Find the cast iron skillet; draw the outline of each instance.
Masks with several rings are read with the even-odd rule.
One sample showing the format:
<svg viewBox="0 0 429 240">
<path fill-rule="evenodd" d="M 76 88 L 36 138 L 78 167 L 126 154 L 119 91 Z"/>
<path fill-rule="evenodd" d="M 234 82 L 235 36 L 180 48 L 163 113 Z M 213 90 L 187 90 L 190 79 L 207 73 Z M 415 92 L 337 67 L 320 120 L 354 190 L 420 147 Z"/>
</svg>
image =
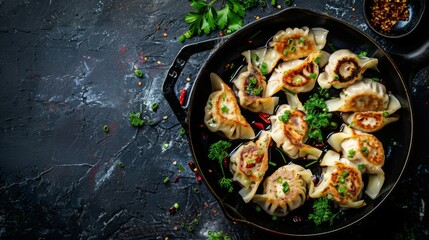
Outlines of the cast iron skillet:
<svg viewBox="0 0 429 240">
<path fill-rule="evenodd" d="M 363 0 L 363 7 L 365 19 L 368 25 L 373 31 L 382 36 L 388 38 L 399 38 L 407 36 L 415 30 L 419 24 L 424 14 L 426 5 L 426 0 L 408 0 L 408 7 L 410 14 L 408 20 L 400 21 L 395 25 L 392 28 L 390 32 L 383 32 L 372 25 L 370 21 L 371 17 L 371 6 L 374 2 L 374 0 Z"/>
<path fill-rule="evenodd" d="M 396 65 L 386 52 L 382 49 L 368 36 L 352 26 L 335 18 L 299 8 L 288 8 L 277 14 L 256 21 L 246 26 L 227 38 L 219 38 L 188 45 L 182 48 L 171 66 L 163 86 L 163 94 L 187 133 L 194 160 L 207 187 L 219 203 L 224 213 L 231 221 L 243 223 L 276 235 L 294 237 L 310 237 L 324 235 L 341 231 L 358 223 L 367 217 L 383 203 L 398 182 L 407 164 L 411 151 L 413 139 L 413 113 L 409 94 L 404 80 Z M 322 27 L 329 30 L 327 50 L 331 52 L 328 46 L 333 46 L 337 49 L 346 48 L 354 52 L 366 51 L 369 56 L 379 58 L 378 67 L 380 71 L 379 75 L 388 90 L 398 98 L 402 106 L 397 112 L 400 116 L 400 120 L 387 126 L 376 135 L 384 145 L 386 153 L 386 162 L 383 168 L 386 174 L 385 182 L 378 198 L 372 200 L 364 196 L 367 205 L 359 209 L 347 210 L 333 225 L 325 224 L 318 226 L 308 220 L 308 215 L 311 209 L 309 204 L 292 212 L 287 216 L 275 221 L 267 214 L 255 210 L 255 204 L 251 203 L 245 204 L 238 192 L 240 188 L 237 184 L 233 193 L 229 193 L 224 189 L 219 187 L 218 181 L 222 176 L 219 165 L 216 161 L 211 160 L 207 157 L 209 145 L 223 138 L 216 134 L 211 133 L 204 125 L 204 108 L 211 90 L 209 74 L 215 72 L 227 82 L 232 73 L 225 66 L 233 62 L 239 65 L 242 61 L 241 52 L 263 46 L 277 31 L 291 27 Z M 180 105 L 174 88 L 189 57 L 198 52 L 206 51 L 215 48 L 210 54 L 207 61 L 200 70 L 196 78 L 188 103 L 184 106 Z M 241 142 L 233 141 L 233 145 L 236 146 Z M 282 164 L 282 160 L 277 160 L 277 164 Z M 302 221 L 295 221 L 300 217 Z"/>
</svg>

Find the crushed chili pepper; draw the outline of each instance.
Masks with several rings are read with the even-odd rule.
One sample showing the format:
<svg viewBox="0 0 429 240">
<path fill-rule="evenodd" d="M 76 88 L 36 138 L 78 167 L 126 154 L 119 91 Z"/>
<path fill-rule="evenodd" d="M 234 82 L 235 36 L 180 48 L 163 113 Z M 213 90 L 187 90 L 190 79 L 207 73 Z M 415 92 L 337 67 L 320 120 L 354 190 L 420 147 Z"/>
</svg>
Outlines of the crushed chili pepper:
<svg viewBox="0 0 429 240">
<path fill-rule="evenodd" d="M 185 87 L 183 88 L 182 89 L 180 95 L 179 102 L 182 106 L 183 105 L 185 98 L 186 94 L 186 90 L 187 91 Z"/>
<path fill-rule="evenodd" d="M 263 124 L 259 122 L 252 122 L 252 124 L 256 127 L 261 130 L 265 130 L 265 128 Z"/>
<path fill-rule="evenodd" d="M 370 21 L 373 26 L 378 29 L 382 31 L 387 33 L 391 31 L 392 27 L 400 21 L 408 21 L 410 13 L 408 7 L 408 0 L 374 0 L 373 4 L 370 6 L 371 12 L 371 16 Z"/>
<path fill-rule="evenodd" d="M 262 112 L 258 114 L 259 116 L 266 124 L 270 124 L 270 122 L 269 117 L 272 116 L 266 113 L 262 113 Z"/>
</svg>

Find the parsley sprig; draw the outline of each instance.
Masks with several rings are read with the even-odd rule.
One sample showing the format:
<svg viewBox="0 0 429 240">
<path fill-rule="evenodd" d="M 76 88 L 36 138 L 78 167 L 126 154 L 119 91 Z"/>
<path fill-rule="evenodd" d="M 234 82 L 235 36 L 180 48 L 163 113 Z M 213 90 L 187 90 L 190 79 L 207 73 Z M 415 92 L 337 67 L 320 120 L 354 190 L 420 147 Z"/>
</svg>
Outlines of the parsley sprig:
<svg viewBox="0 0 429 240">
<path fill-rule="evenodd" d="M 325 128 L 331 125 L 331 120 L 332 114 L 328 110 L 325 100 L 324 96 L 328 95 L 327 94 L 326 89 L 319 88 L 319 93 L 315 93 L 304 103 L 304 107 L 306 114 L 305 120 L 309 123 L 309 138 L 314 139 L 322 143 L 323 138 L 321 129 Z"/>
<path fill-rule="evenodd" d="M 224 188 L 228 189 L 228 193 L 233 191 L 232 181 L 234 181 L 230 178 L 226 178 L 223 166 L 223 160 L 229 155 L 227 151 L 228 148 L 231 147 L 231 143 L 227 141 L 223 140 L 220 140 L 210 146 L 208 156 L 211 160 L 216 160 L 219 162 L 223 176 L 219 181 L 219 185 L 223 188 Z"/>
<path fill-rule="evenodd" d="M 326 197 L 322 197 L 315 200 L 313 207 L 314 212 L 309 214 L 308 218 L 309 220 L 313 220 L 316 225 L 317 226 L 325 222 L 329 222 L 331 226 L 332 225 L 335 218 L 337 218 L 342 212 L 340 211 L 336 213 L 333 213 L 331 209 L 332 200 L 330 198 Z"/>
<path fill-rule="evenodd" d="M 192 0 L 190 5 L 195 11 L 190 12 L 185 16 L 184 20 L 189 26 L 189 30 L 179 37 L 179 41 L 184 42 L 186 38 L 190 38 L 193 36 L 200 35 L 203 33 L 208 34 L 217 29 L 223 31 L 227 34 L 229 34 L 241 28 L 243 24 L 243 19 L 246 14 L 245 9 L 240 0 L 225 0 L 223 6 L 220 10 L 216 10 L 214 3 L 218 0 L 211 0 L 210 2 L 206 2 L 206 0 Z"/>
</svg>

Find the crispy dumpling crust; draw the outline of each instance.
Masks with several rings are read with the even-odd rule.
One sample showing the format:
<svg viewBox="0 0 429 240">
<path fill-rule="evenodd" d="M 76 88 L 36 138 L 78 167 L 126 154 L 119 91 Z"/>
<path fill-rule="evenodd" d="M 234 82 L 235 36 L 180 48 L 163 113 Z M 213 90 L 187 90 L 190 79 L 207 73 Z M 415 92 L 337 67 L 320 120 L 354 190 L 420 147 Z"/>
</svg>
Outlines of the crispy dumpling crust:
<svg viewBox="0 0 429 240">
<path fill-rule="evenodd" d="M 366 194 L 373 199 L 377 197 L 383 185 L 385 178 L 384 172 L 382 168 L 385 162 L 385 154 L 383 144 L 374 135 L 349 128 L 348 126 L 344 126 L 342 132 L 333 134 L 329 137 L 328 142 L 335 150 L 342 153 L 342 157 L 348 159 L 354 163 L 354 164 L 363 166 L 362 171 L 366 173 L 370 174 L 368 185 L 365 191 Z"/>
<path fill-rule="evenodd" d="M 239 192 L 245 202 L 249 202 L 253 197 L 263 179 L 265 173 L 268 168 L 269 155 L 268 150 L 271 143 L 271 137 L 269 133 L 262 130 L 256 142 L 250 141 L 240 146 L 230 157 L 230 170 L 233 175 L 233 180 L 239 182 L 242 188 Z"/>
<path fill-rule="evenodd" d="M 283 150 L 289 157 L 294 159 L 302 157 L 310 159 L 318 159 L 322 153 L 321 150 L 312 146 L 305 144 L 308 138 L 309 126 L 305 119 L 306 114 L 300 110 L 291 108 L 291 106 L 284 104 L 279 107 L 276 114 L 270 117 L 272 125 L 271 135 L 274 141 L 277 145 L 277 147 L 281 147 Z M 280 120 L 286 112 L 289 112 L 289 119 L 286 123 Z"/>
<path fill-rule="evenodd" d="M 364 185 L 361 172 L 354 163 L 345 158 L 340 158 L 339 154 L 329 149 L 325 154 L 320 165 L 324 167 L 321 181 L 315 185 L 314 189 L 310 189 L 309 195 L 311 198 L 330 197 L 342 207 L 345 208 L 358 208 L 366 205 L 364 201 L 359 199 L 361 195 Z"/>
<path fill-rule="evenodd" d="M 341 116 L 344 122 L 345 123 L 353 128 L 361 131 L 370 133 L 378 131 L 388 124 L 395 122 L 399 120 L 399 115 L 391 115 L 401 108 L 401 105 L 398 99 L 391 93 L 389 96 L 389 103 L 388 108 L 384 111 L 373 111 L 363 112 L 347 113 L 343 113 Z"/>
<path fill-rule="evenodd" d="M 323 88 L 329 88 L 332 86 L 338 89 L 346 87 L 363 78 L 363 73 L 369 68 L 377 69 L 378 59 L 374 58 L 360 57 L 347 49 L 340 49 L 331 54 L 330 56 L 328 65 L 325 67 L 325 71 L 321 73 L 318 79 L 319 85 Z"/>
<path fill-rule="evenodd" d="M 389 96 L 384 85 L 378 82 L 373 81 L 368 78 L 366 78 L 351 85 L 346 88 L 343 88 L 339 98 L 330 99 L 326 101 L 327 106 L 330 112 L 336 111 L 345 112 L 355 112 L 378 111 L 383 111 L 387 109 L 388 104 L 389 100 Z"/>
<path fill-rule="evenodd" d="M 307 189 L 313 185 L 312 178 L 312 174 L 310 170 L 306 169 L 299 165 L 291 163 L 277 169 L 271 176 L 267 177 L 264 183 L 264 189 L 263 194 L 255 194 L 253 201 L 262 207 L 268 214 L 278 216 L 285 216 L 291 211 L 303 205 L 306 199 Z"/>
<path fill-rule="evenodd" d="M 254 50 L 251 50 L 250 58 L 253 65 L 261 68 L 262 64 L 266 64 L 266 72 L 270 74 L 280 59 L 284 61 L 293 60 L 306 57 L 313 52 L 323 49 L 326 44 L 327 35 L 329 31 L 323 28 L 309 28 L 305 26 L 301 28 L 289 28 L 279 31 L 274 35 L 272 40 L 267 48 L 262 48 Z"/>
<path fill-rule="evenodd" d="M 221 131 L 229 139 L 253 139 L 255 136 L 254 130 L 242 115 L 234 93 L 230 87 L 222 81 L 222 80 L 217 74 L 211 73 L 210 75 L 213 92 L 210 95 L 205 108 L 204 122 L 210 131 L 214 132 Z"/>
<path fill-rule="evenodd" d="M 254 66 L 249 62 L 232 82 L 238 90 L 238 94 L 239 102 L 240 106 L 244 108 L 253 112 L 263 112 L 269 114 L 273 114 L 274 110 L 278 103 L 279 97 L 266 97 L 267 83 L 265 82 L 265 78 L 257 67 Z M 251 54 L 248 50 L 246 54 Z"/>
<path fill-rule="evenodd" d="M 319 66 L 323 66 L 327 61 L 329 57 L 329 53 L 321 50 L 312 53 L 307 57 L 303 60 L 299 59 L 285 62 L 279 64 L 277 68 L 275 68 L 273 73 L 268 81 L 267 86 L 267 90 L 266 95 L 271 96 L 284 88 L 291 91 L 291 92 L 298 93 L 311 91 L 314 87 L 316 82 L 317 77 L 319 74 Z"/>
</svg>

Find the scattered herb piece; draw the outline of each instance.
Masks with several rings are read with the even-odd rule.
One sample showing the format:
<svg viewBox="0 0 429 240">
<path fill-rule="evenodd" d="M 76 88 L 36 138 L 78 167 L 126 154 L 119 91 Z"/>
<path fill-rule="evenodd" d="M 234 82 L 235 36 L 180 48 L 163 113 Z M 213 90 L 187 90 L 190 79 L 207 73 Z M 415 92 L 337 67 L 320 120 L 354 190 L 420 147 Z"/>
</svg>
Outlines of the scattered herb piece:
<svg viewBox="0 0 429 240">
<path fill-rule="evenodd" d="M 156 112 L 158 108 L 158 103 L 154 102 L 156 103 L 152 103 L 151 105 L 151 109 Z"/>
<path fill-rule="evenodd" d="M 290 110 L 285 110 L 283 114 L 278 117 L 278 119 L 284 123 L 287 123 L 289 120 L 291 114 Z"/>
<path fill-rule="evenodd" d="M 179 134 L 183 136 L 183 134 L 184 136 L 186 132 L 184 128 L 182 128 L 179 130 Z"/>
<path fill-rule="evenodd" d="M 163 179 L 164 184 L 167 184 L 170 180 L 168 176 L 166 177 L 165 177 L 164 181 Z"/>
<path fill-rule="evenodd" d="M 314 212 L 309 214 L 308 219 L 313 221 L 316 225 L 317 226 L 325 222 L 329 222 L 331 226 L 332 225 L 334 220 L 339 215 L 341 211 L 337 213 L 334 214 L 331 209 L 331 202 L 332 200 L 327 197 L 321 197 L 323 198 L 319 198 L 314 201 L 313 208 Z"/>
<path fill-rule="evenodd" d="M 222 106 L 221 109 L 223 113 L 228 113 L 229 109 L 227 106 Z"/>
<path fill-rule="evenodd" d="M 208 234 L 209 240 L 230 240 L 232 239 L 228 236 L 223 234 L 223 232 L 221 231 L 216 232 L 212 231 L 208 231 Z"/>
<path fill-rule="evenodd" d="M 137 76 L 138 78 L 142 78 L 143 76 L 143 72 L 139 69 L 135 69 L 134 73 L 136 77 Z"/>
<path fill-rule="evenodd" d="M 109 128 L 107 124 L 106 123 L 103 127 L 103 131 L 106 133 L 109 132 Z"/>
<path fill-rule="evenodd" d="M 227 151 L 227 149 L 233 145 L 229 142 L 224 140 L 221 140 L 217 142 L 212 144 L 209 149 L 208 157 L 212 160 L 217 160 L 221 168 L 221 169 L 223 176 L 219 181 L 219 185 L 223 188 L 224 188 L 228 189 L 228 193 L 233 191 L 232 181 L 233 182 L 232 178 L 226 178 L 223 166 L 223 162 L 225 158 L 229 155 Z"/>
<path fill-rule="evenodd" d="M 120 161 L 119 163 L 118 161 L 118 165 L 120 168 L 124 168 L 125 167 L 124 163 Z"/>
<path fill-rule="evenodd" d="M 180 207 L 178 203 L 177 202 L 173 204 L 173 207 L 178 210 L 179 208 Z"/>
<path fill-rule="evenodd" d="M 355 150 L 354 149 L 350 149 L 348 152 L 348 158 L 353 158 L 355 154 Z"/>
<path fill-rule="evenodd" d="M 309 138 L 314 139 L 322 143 L 323 138 L 321 129 L 325 128 L 330 126 L 332 114 L 328 110 L 327 106 L 323 97 L 324 93 L 323 89 L 319 88 L 319 93 L 314 93 L 304 104 L 304 108 L 306 111 L 306 115 L 305 119 L 309 125 Z"/>
<path fill-rule="evenodd" d="M 257 204 L 255 208 L 256 212 L 261 212 L 262 208 L 261 210 L 261 207 L 258 205 Z"/>
<path fill-rule="evenodd" d="M 129 121 L 132 126 L 139 127 L 144 125 L 144 120 L 141 119 L 141 114 L 143 113 L 139 112 L 139 113 L 132 112 L 127 116 L 129 117 Z"/>
</svg>

